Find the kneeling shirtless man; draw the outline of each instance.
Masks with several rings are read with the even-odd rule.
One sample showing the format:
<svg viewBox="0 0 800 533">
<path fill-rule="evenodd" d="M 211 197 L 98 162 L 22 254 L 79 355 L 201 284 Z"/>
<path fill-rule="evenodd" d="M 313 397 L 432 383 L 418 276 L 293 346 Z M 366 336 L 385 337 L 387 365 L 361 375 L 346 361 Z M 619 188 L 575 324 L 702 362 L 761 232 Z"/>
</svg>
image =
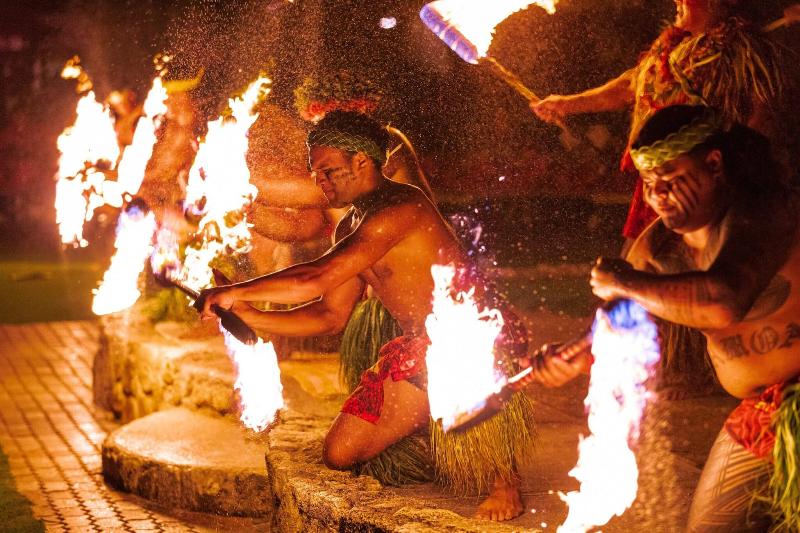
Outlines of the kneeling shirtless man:
<svg viewBox="0 0 800 533">
<path fill-rule="evenodd" d="M 432 308 L 433 279 L 430 268 L 435 264 L 452 264 L 469 269 L 469 260 L 451 230 L 426 195 L 419 188 L 386 179 L 382 174 L 388 139 L 385 128 L 365 116 L 350 112 L 331 112 L 308 135 L 310 168 L 317 184 L 333 207 L 350 209 L 336 228 L 334 247 L 318 259 L 242 283 L 203 291 L 205 317 L 214 317 L 210 310 L 212 303 L 229 309 L 236 304 L 235 311 L 255 329 L 278 335 L 315 335 L 336 333 L 344 327 L 367 282 L 401 327 L 403 335 L 383 346 L 377 365 L 366 371 L 358 388 L 350 395 L 326 436 L 323 454 L 324 463 L 334 469 L 348 469 L 373 458 L 395 442 L 428 426 L 430 415 L 426 390 L 425 355 L 428 344 L 424 323 Z M 463 465 L 468 469 L 486 472 L 493 481 L 488 498 L 479 506 L 478 517 L 504 521 L 523 513 L 515 465 L 525 459 L 527 444 L 532 442 L 531 428 L 516 428 L 509 424 L 510 435 L 517 435 L 520 445 L 502 441 L 502 449 L 480 464 Z M 256 301 L 296 304 L 311 302 L 289 311 L 257 311 L 245 303 Z M 524 352 L 528 342 L 522 332 L 506 332 L 504 347 Z"/>
</svg>

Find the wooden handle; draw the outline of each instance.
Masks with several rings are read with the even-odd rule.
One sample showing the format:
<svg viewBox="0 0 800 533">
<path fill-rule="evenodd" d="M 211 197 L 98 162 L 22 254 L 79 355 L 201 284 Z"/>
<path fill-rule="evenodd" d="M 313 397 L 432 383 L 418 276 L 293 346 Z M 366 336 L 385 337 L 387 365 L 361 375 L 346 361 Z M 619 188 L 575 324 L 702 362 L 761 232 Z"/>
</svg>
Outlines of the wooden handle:
<svg viewBox="0 0 800 533">
<path fill-rule="evenodd" d="M 492 66 L 492 72 L 514 89 L 530 103 L 537 103 L 542 100 L 529 88 L 523 83 L 517 75 L 507 69 L 494 58 L 490 56 L 486 56 L 480 60 Z M 574 134 L 562 120 L 559 119 L 553 122 L 558 128 L 562 130 L 562 140 L 566 147 L 571 149 L 582 143 L 580 138 Z"/>
<path fill-rule="evenodd" d="M 239 341 L 247 345 L 253 345 L 257 343 L 258 338 L 254 331 L 237 315 L 231 311 L 224 309 L 217 305 L 213 305 L 211 308 L 220 319 L 222 327 L 225 329 Z"/>
</svg>

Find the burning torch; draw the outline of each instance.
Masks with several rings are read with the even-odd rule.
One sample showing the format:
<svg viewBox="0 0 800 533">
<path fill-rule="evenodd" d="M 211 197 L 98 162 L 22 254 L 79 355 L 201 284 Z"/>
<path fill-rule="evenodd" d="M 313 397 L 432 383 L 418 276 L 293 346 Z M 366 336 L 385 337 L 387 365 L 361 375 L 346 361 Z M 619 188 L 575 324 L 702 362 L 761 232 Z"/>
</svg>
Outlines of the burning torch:
<svg viewBox="0 0 800 533">
<path fill-rule="evenodd" d="M 156 235 L 156 245 L 151 256 L 151 267 L 155 279 L 163 286 L 176 288 L 194 300 L 193 306 L 200 312 L 201 308 L 198 304 L 200 293 L 189 287 L 180 279 L 179 274 L 181 269 L 178 257 L 178 245 L 176 236 L 173 232 L 165 228 L 161 228 Z M 220 319 L 221 326 L 243 344 L 250 346 L 255 345 L 258 340 L 258 336 L 240 317 L 231 311 L 215 305 L 211 309 Z"/>
<path fill-rule="evenodd" d="M 506 383 L 496 392 L 488 397 L 476 403 L 473 408 L 464 411 L 454 416 L 454 423 L 449 426 L 448 431 L 463 432 L 487 420 L 501 411 L 505 404 L 515 393 L 523 388 L 522 382 L 533 372 L 535 358 L 546 357 L 559 357 L 565 361 L 570 361 L 579 355 L 591 350 L 595 325 L 577 338 L 557 348 L 554 353 L 547 354 L 537 353 L 529 359 L 529 366 L 520 372 L 507 379 Z M 631 318 L 630 307 L 636 304 L 629 300 L 614 300 L 605 304 L 601 307 L 602 314 L 610 323 L 612 329 L 625 332 L 637 326 Z"/>
<path fill-rule="evenodd" d="M 457 54 L 461 59 L 471 64 L 485 64 L 491 67 L 493 73 L 531 103 L 538 103 L 541 99 L 512 72 L 487 53 L 491 43 L 494 27 L 514 12 L 536 3 L 550 12 L 554 11 L 554 0 L 493 0 L 489 2 L 476 3 L 448 0 L 438 0 L 426 4 L 420 12 L 420 17 L 424 24 Z M 568 148 L 573 148 L 581 142 L 560 119 L 555 123 L 562 131 L 562 140 Z"/>
</svg>

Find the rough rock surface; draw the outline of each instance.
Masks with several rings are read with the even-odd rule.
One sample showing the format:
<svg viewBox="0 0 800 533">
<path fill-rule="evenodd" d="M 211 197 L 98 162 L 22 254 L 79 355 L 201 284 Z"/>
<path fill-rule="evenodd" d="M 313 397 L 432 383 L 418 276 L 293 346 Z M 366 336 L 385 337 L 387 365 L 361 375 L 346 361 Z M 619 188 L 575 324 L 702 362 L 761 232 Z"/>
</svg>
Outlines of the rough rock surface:
<svg viewBox="0 0 800 533">
<path fill-rule="evenodd" d="M 234 418 L 232 389 L 233 373 L 223 349 L 212 341 L 179 342 L 162 326 L 160 331 L 143 332 L 143 347 L 127 341 L 127 352 L 112 347 L 104 352 L 118 354 L 111 358 L 98 357 L 95 366 L 96 397 L 107 398 L 115 385 L 129 398 L 161 395 L 160 407 L 175 405 L 165 391 L 176 391 L 180 405 L 212 407 L 184 415 L 190 429 L 182 433 L 172 423 L 137 432 L 133 430 L 172 412 L 166 411 L 132 423 L 110 436 L 103 451 L 104 474 L 114 484 L 165 504 L 206 511 L 268 516 L 275 531 L 499 531 L 548 531 L 562 523 L 568 511 L 557 493 L 577 489 L 577 482 L 567 475 L 576 462 L 579 435 L 586 432 L 582 401 L 586 393 L 586 380 L 579 380 L 559 389 L 529 388 L 536 407 L 538 442 L 532 466 L 522 473 L 524 514 L 507 524 L 496 524 L 472 519 L 481 498 L 452 495 L 431 484 L 396 488 L 382 487 L 373 479 L 327 469 L 321 462 L 322 440 L 344 397 L 337 381 L 338 362 L 335 357 L 295 353 L 291 359 L 280 362 L 286 405 L 279 422 L 266 436 L 244 432 Z M 645 433 L 655 440 L 640 442 L 640 450 L 648 459 L 641 463 L 640 500 L 622 518 L 614 518 L 602 531 L 681 531 L 692 492 L 709 447 L 732 404 L 730 398 L 713 397 L 659 403 L 665 411 Z M 196 446 L 187 434 L 211 436 L 221 434 L 210 443 L 221 453 L 192 456 Z M 160 390 L 132 385 L 144 369 L 150 369 L 163 380 Z M 149 447 L 132 442 L 137 438 L 162 441 L 163 453 L 156 458 Z M 231 464 L 229 454 L 243 457 L 256 473 Z M 570 338 L 583 324 L 570 322 L 558 337 Z M 226 409 L 214 409 L 212 397 L 226 398 Z M 544 339 L 557 336 L 538 322 Z M 114 380 L 96 378 L 112 375 L 108 367 L 114 368 Z M 215 412 L 228 414 L 226 418 L 206 416 Z"/>
<path fill-rule="evenodd" d="M 270 485 L 263 462 L 264 444 L 248 436 L 240 425 L 226 418 L 208 416 L 185 409 L 173 409 L 152 414 L 128 424 L 111 434 L 104 443 L 102 453 L 103 472 L 107 482 L 116 487 L 155 501 L 183 509 L 241 516 L 265 516 L 270 514 L 272 509 Z"/>
</svg>

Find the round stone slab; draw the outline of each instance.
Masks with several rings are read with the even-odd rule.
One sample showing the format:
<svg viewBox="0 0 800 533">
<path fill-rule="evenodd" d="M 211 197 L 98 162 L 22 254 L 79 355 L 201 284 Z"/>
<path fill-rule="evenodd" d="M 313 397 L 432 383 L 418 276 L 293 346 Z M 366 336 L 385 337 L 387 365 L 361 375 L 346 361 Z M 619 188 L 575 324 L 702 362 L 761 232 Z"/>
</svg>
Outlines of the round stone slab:
<svg viewBox="0 0 800 533">
<path fill-rule="evenodd" d="M 103 474 L 107 482 L 114 486 L 167 506 L 196 511 L 229 515 L 266 517 L 271 514 L 272 492 L 264 461 L 265 443 L 260 443 L 249 433 L 234 421 L 221 417 L 210 417 L 197 412 L 179 408 L 154 413 L 129 423 L 109 435 L 103 444 L 102 455 Z"/>
</svg>

